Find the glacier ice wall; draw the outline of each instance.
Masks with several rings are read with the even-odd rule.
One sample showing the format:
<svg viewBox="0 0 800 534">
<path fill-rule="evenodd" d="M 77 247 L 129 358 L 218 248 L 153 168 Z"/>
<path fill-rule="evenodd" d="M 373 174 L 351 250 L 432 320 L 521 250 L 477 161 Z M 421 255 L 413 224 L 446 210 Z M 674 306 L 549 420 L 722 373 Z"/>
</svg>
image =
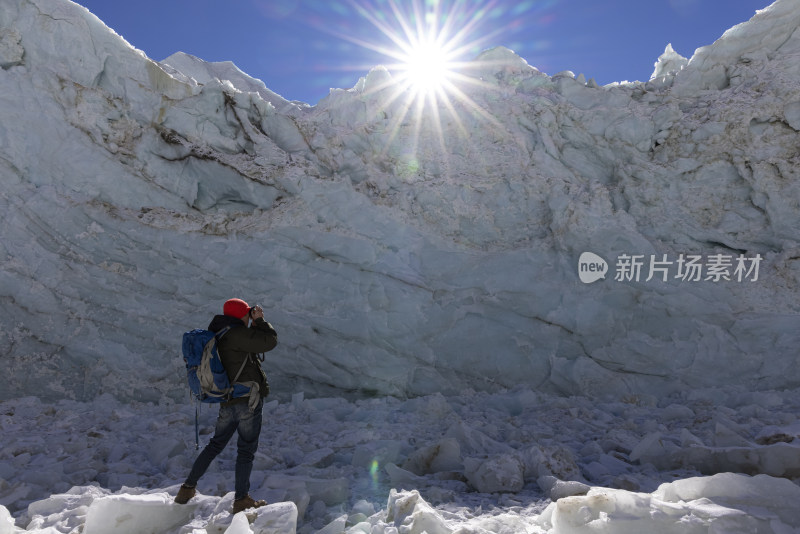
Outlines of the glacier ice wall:
<svg viewBox="0 0 800 534">
<path fill-rule="evenodd" d="M 208 63 L 179 52 L 159 64 L 131 46 L 85 9 L 66 0 L 6 0 L 0 6 L 0 211 L 3 220 L 0 253 L 0 346 L 9 376 L 0 398 L 20 396 L 91 398 L 101 393 L 147 400 L 186 395 L 179 346 L 182 331 L 205 325 L 226 298 L 237 296 L 262 305 L 281 338 L 266 364 L 275 393 L 412 395 L 516 387 L 602 396 L 667 393 L 679 389 L 735 383 L 758 389 L 798 386 L 800 269 L 800 0 L 780 0 L 685 60 L 668 47 L 650 81 L 601 86 L 567 72 L 548 77 L 505 48 L 486 50 L 465 72 L 477 83 L 461 85 L 462 97 L 417 114 L 384 68 L 374 68 L 351 90 L 334 90 L 315 107 L 288 101 L 228 63 Z M 615 259 L 626 254 L 675 260 L 683 256 L 763 257 L 757 280 L 614 279 Z M 578 259 L 587 250 L 609 261 L 607 278 L 586 285 L 579 280 Z"/>
</svg>

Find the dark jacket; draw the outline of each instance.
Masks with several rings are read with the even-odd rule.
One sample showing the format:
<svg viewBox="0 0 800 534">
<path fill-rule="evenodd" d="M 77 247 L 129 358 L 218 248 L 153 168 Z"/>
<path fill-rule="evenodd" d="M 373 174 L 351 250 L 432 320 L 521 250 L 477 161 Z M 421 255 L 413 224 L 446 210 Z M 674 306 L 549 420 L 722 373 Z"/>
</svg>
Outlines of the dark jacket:
<svg viewBox="0 0 800 534">
<path fill-rule="evenodd" d="M 217 333 L 227 326 L 232 326 L 217 343 L 220 358 L 229 378 L 233 382 L 243 362 L 246 362 L 236 382 L 245 382 L 252 381 L 258 383 L 261 396 L 265 397 L 269 391 L 269 387 L 266 376 L 256 355 L 272 350 L 277 344 L 277 333 L 271 325 L 260 318 L 255 320 L 248 329 L 241 319 L 223 315 L 217 315 L 212 320 L 207 329 Z M 247 397 L 235 399 L 230 403 L 247 402 Z"/>
</svg>

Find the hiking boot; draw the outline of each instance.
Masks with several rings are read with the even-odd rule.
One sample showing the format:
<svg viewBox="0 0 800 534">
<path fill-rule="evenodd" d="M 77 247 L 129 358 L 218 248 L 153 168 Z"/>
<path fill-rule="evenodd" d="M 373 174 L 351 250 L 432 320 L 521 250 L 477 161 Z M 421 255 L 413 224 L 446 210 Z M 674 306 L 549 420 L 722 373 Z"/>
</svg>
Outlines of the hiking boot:
<svg viewBox="0 0 800 534">
<path fill-rule="evenodd" d="M 251 496 L 248 495 L 245 497 L 234 501 L 233 508 L 233 514 L 237 513 L 250 508 L 256 508 L 261 507 L 266 505 L 268 503 L 266 501 L 262 500 L 255 501 Z"/>
<path fill-rule="evenodd" d="M 196 488 L 187 486 L 184 484 L 182 484 L 175 498 L 174 502 L 178 504 L 186 504 L 189 500 L 195 496 L 196 492 Z"/>
</svg>

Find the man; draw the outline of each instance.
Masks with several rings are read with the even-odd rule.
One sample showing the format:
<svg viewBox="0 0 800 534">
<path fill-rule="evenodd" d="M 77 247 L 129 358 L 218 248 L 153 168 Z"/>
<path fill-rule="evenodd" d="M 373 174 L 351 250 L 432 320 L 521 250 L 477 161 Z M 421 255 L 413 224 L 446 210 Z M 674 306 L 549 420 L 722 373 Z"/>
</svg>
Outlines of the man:
<svg viewBox="0 0 800 534">
<path fill-rule="evenodd" d="M 261 430 L 263 401 L 269 391 L 269 385 L 256 355 L 272 350 L 277 345 L 277 333 L 269 323 L 264 321 L 262 308 L 257 305 L 251 308 L 245 301 L 236 298 L 225 301 L 222 315 L 216 315 L 207 329 L 216 333 L 227 327 L 231 327 L 217 342 L 218 353 L 231 382 L 250 383 L 258 390 L 253 400 L 247 396 L 221 403 L 213 437 L 196 459 L 188 476 L 175 498 L 177 504 L 186 504 L 196 493 L 197 483 L 215 457 L 224 449 L 234 432 L 238 431 L 237 454 L 235 470 L 235 496 L 233 514 L 246 509 L 267 505 L 263 500 L 256 501 L 249 495 L 250 477 Z"/>
</svg>

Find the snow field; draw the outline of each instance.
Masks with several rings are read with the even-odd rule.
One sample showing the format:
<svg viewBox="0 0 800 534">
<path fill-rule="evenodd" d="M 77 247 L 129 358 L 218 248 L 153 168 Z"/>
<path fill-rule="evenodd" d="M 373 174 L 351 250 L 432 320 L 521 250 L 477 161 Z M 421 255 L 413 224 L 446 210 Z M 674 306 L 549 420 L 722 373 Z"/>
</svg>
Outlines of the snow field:
<svg viewBox="0 0 800 534">
<path fill-rule="evenodd" d="M 212 465 L 198 487 L 200 496 L 183 507 L 171 501 L 194 460 L 194 409 L 190 403 L 123 404 L 106 395 L 88 403 L 70 401 L 48 404 L 31 397 L 0 403 L 0 432 L 5 436 L 0 455 L 0 514 L 10 510 L 17 528 L 37 533 L 101 532 L 112 522 L 120 532 L 264 532 L 433 533 L 726 532 L 790 532 L 800 527 L 800 516 L 796 510 L 800 425 L 797 421 L 798 403 L 793 391 L 753 393 L 731 388 L 692 393 L 663 399 L 633 397 L 615 402 L 551 396 L 520 388 L 491 394 L 471 392 L 458 396 L 435 395 L 407 400 L 386 398 L 352 401 L 341 398 L 305 399 L 300 392 L 285 402 L 274 400 L 265 405 L 264 427 L 253 473 L 251 495 L 271 502 L 270 507 L 249 514 L 249 521 L 230 517 L 235 449 L 232 443 Z M 204 406 L 201 412 L 201 447 L 212 431 L 216 408 Z"/>
</svg>

